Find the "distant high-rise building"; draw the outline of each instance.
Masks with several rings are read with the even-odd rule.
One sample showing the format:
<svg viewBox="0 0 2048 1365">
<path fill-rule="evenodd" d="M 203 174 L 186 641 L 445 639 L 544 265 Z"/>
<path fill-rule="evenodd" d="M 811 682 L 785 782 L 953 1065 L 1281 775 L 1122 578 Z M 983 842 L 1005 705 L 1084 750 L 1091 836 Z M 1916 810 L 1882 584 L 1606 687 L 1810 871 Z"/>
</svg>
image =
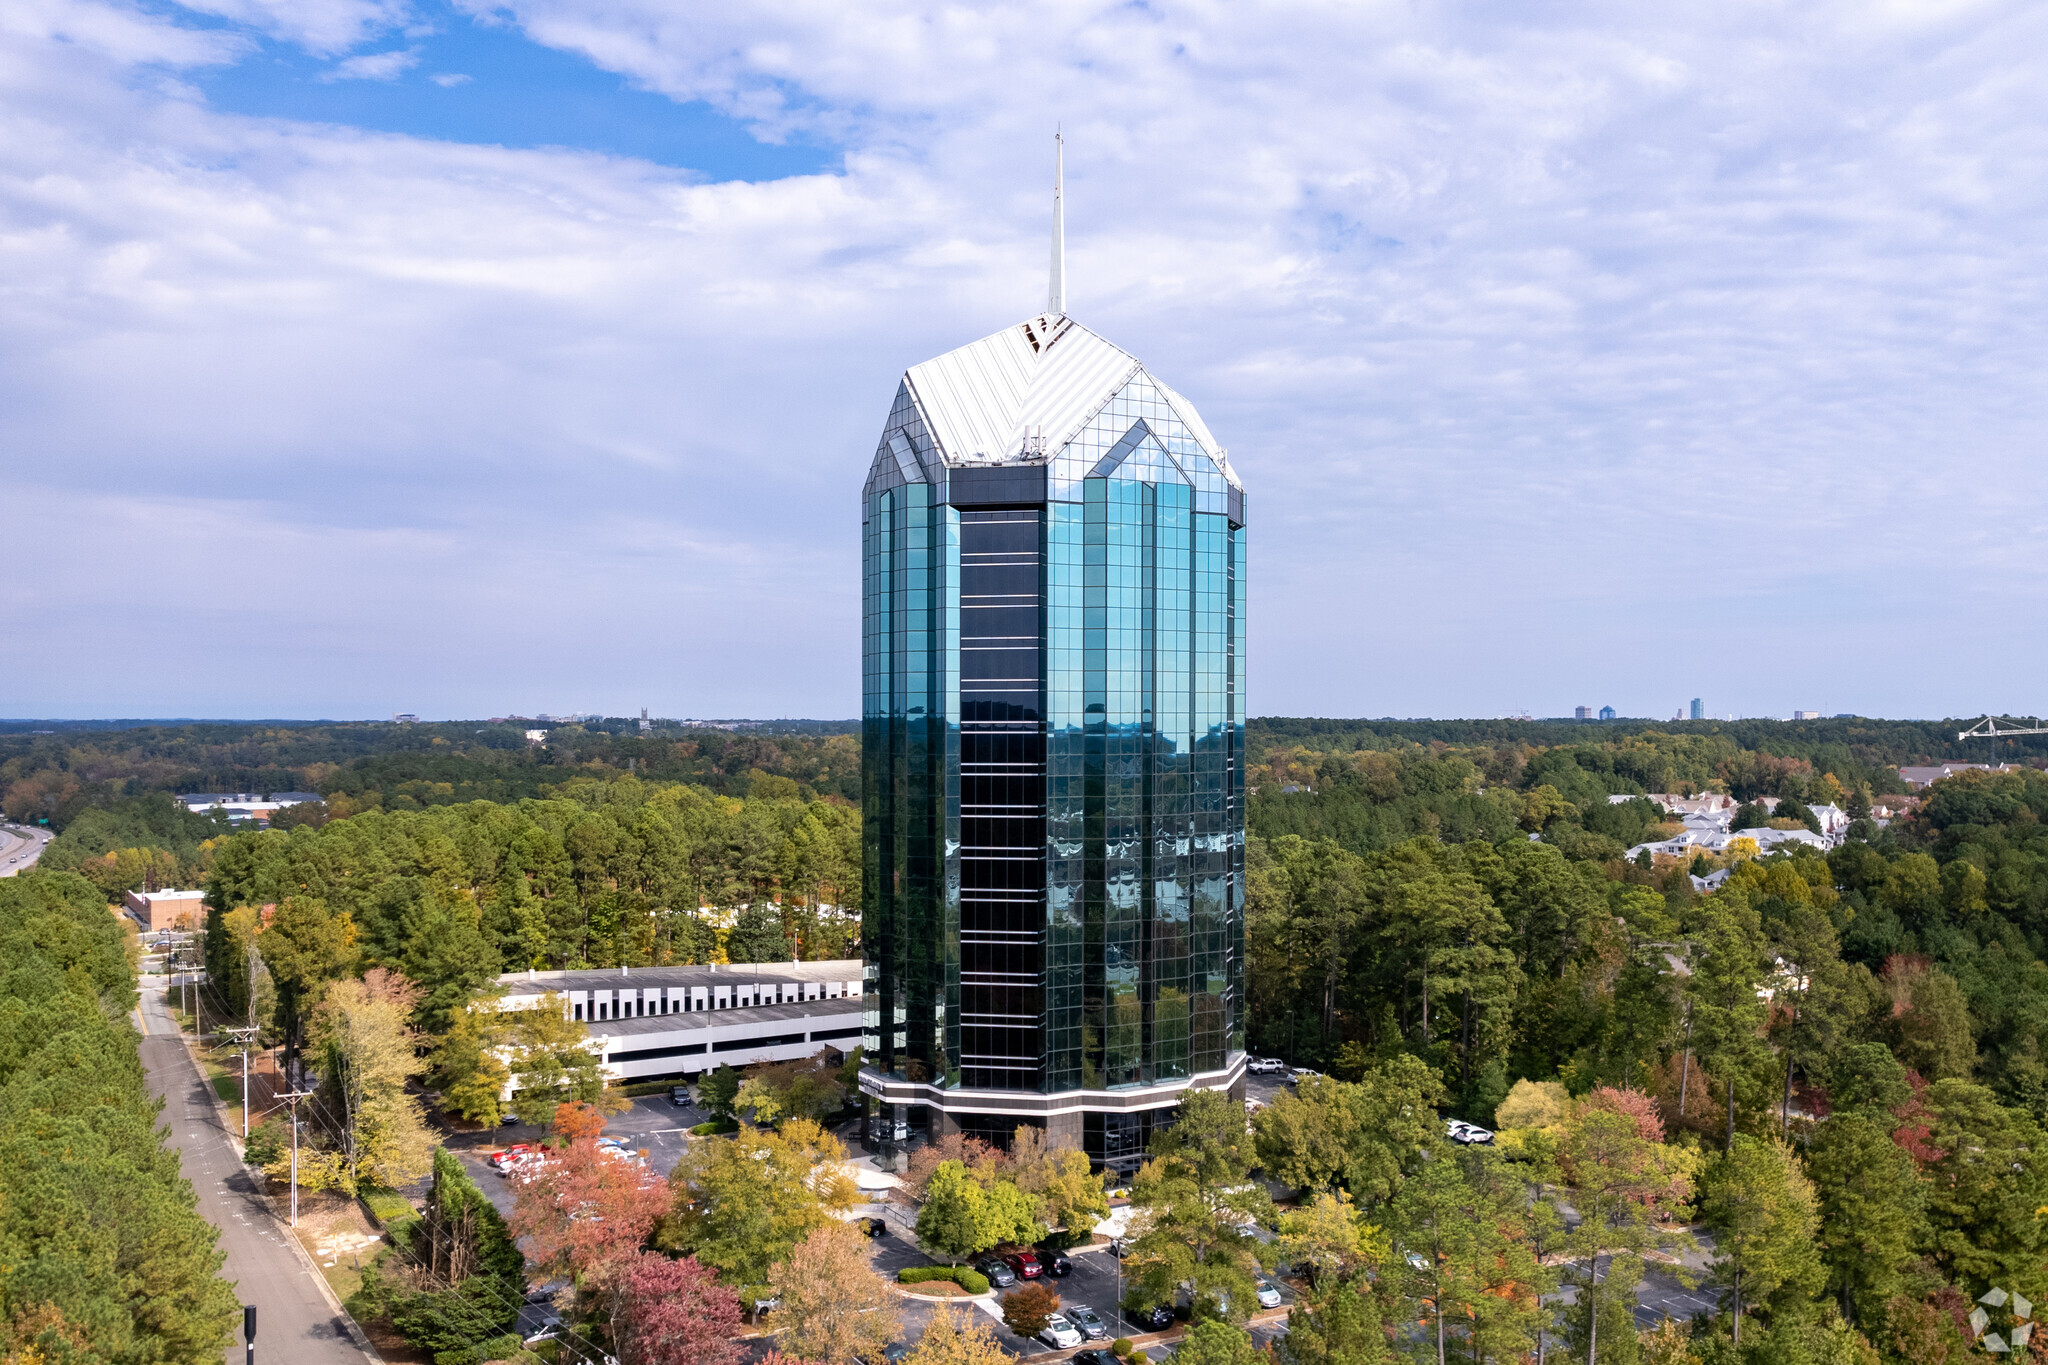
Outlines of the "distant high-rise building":
<svg viewBox="0 0 2048 1365">
<path fill-rule="evenodd" d="M 1814 720 L 1822 718 L 1822 713 L 1817 710 L 1795 710 L 1792 717 L 1795 721 Z"/>
<path fill-rule="evenodd" d="M 1611 721 L 1615 719 L 1617 715 L 1616 709 L 1610 705 L 1601 707 L 1598 713 L 1599 720 L 1604 721 Z"/>
<path fill-rule="evenodd" d="M 1696 697 L 1690 701 L 1690 720 L 1701 720 L 1705 718 L 1705 714 L 1702 699 Z"/>
<path fill-rule="evenodd" d="M 1079 1146 L 1096 1162 L 1129 1171 L 1189 1087 L 1241 1092 L 1244 1072 L 1244 771 L 1246 556 L 1244 489 L 1193 405 L 1122 350 L 1066 316 L 1057 190 L 1052 285 L 1045 313 L 912 368 L 903 376 L 864 487 L 863 932 L 867 973 L 862 1074 L 872 1144 L 963 1132 L 1002 1141 L 1022 1123 Z"/>
<path fill-rule="evenodd" d="M 1574 708 L 1574 718 L 1578 720 L 1587 720 L 1592 718 L 1592 712 L 1591 708 L 1585 705 L 1579 705 Z"/>
<path fill-rule="evenodd" d="M 651 731 L 651 722 L 648 708 L 642 707 L 638 724 L 639 732 L 645 733 Z"/>
</svg>

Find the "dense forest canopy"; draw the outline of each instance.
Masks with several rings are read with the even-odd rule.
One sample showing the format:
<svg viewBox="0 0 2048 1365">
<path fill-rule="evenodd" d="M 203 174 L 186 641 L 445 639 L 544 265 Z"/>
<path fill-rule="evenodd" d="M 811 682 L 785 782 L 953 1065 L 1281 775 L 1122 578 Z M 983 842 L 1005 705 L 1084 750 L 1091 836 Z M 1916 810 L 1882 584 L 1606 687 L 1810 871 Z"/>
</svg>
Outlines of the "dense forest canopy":
<svg viewBox="0 0 2048 1365">
<path fill-rule="evenodd" d="M 629 773 L 644 779 L 693 783 L 719 794 L 746 795 L 761 776 L 789 781 L 788 796 L 858 798 L 858 725 L 817 722 L 763 723 L 736 730 L 663 724 L 644 734 L 633 719 L 571 724 L 454 722 L 437 724 L 315 723 L 148 725 L 114 731 L 0 734 L 0 808 L 15 819 L 44 820 L 61 830 L 82 812 L 150 793 L 311 791 L 332 798 L 339 811 L 422 808 L 482 799 L 503 802 L 538 796 L 564 781 Z M 547 730 L 547 743 L 535 746 L 524 735 L 527 727 Z"/>
<path fill-rule="evenodd" d="M 1607 1232 L 1579 1234 L 1585 1280 L 1564 1325 L 1574 1356 L 1611 1307 L 1628 1332 L 1627 1281 L 1600 1267 L 1637 1214 L 1701 1219 L 1717 1238 L 1716 1273 L 1760 1275 L 1743 1304 L 1753 1336 L 1665 1341 L 1659 1361 L 1843 1362 L 1961 1360 L 1966 1306 L 1994 1282 L 2048 1302 L 2048 1168 L 2037 1157 L 2048 1140 L 2048 782 L 2028 744 L 1968 753 L 1947 726 L 1871 721 L 1614 724 L 1265 720 L 1248 733 L 1247 1015 L 1251 1047 L 1327 1073 L 1258 1122 L 1258 1156 L 1335 1219 L 1372 1218 L 1335 1260 L 1393 1272 L 1320 1285 L 1322 1325 L 1295 1324 L 1286 1365 L 1327 1365 L 1315 1343 L 1342 1324 L 1346 1293 L 1442 1301 L 1373 1240 L 1480 1223 L 1540 1240 L 1524 1185 L 1532 1179 L 1616 1209 Z M 626 723 L 554 728 L 545 747 L 473 726 L 204 727 L 0 738 L 0 790 L 12 813 L 44 809 L 61 831 L 34 877 L 78 900 L 178 878 L 208 889 L 206 948 L 216 1006 L 318 1049 L 318 1003 L 366 972 L 396 981 L 450 1091 L 489 1051 L 472 1037 L 494 974 L 511 968 L 830 956 L 852 952 L 861 876 L 857 736 L 839 732 L 640 732 Z M 1762 855 L 1753 841 L 1655 854 L 1683 825 L 1650 794 L 1720 792 L 1743 802 L 1736 828 L 1814 829 L 1812 807 L 1837 806 L 1850 820 L 1840 840 Z M 256 772 L 323 795 L 260 831 L 189 813 L 165 793 L 195 787 L 261 788 Z M 1505 1129 L 1524 1170 L 1428 1163 L 1440 1111 Z M 1905 797 L 1899 764 L 1991 757 L 2020 762 L 2012 772 L 1965 772 Z M 1601 1360 L 1648 1359 L 1654 1343 L 1622 1336 Z M 1636 1185 L 1601 1181 L 1633 1161 Z M 1643 1248 L 1665 1235 L 1637 1218 Z"/>
<path fill-rule="evenodd" d="M 721 795 L 748 795 L 758 775 L 790 779 L 799 797 L 858 798 L 858 722 L 748 722 L 736 730 L 659 722 L 643 734 L 636 719 L 610 718 L 574 724 L 325 722 L 0 722 L 0 810 L 62 829 L 84 811 L 155 792 L 303 790 L 345 799 L 343 810 L 412 809 L 481 799 L 504 802 L 539 796 L 566 779 L 629 772 L 642 779 L 693 783 Z M 1832 773 L 1840 784 L 1879 793 L 1899 790 L 1893 772 L 1900 765 L 1950 760 L 2048 762 L 2048 740 L 1957 741 L 1966 723 L 1851 719 L 1793 722 L 1390 721 L 1254 718 L 1246 730 L 1251 786 L 1259 789 L 1349 781 L 1382 788 L 1397 762 L 1409 787 L 1462 783 L 1462 777 L 1414 767 L 1416 757 L 1462 760 L 1488 783 L 1521 786 L 1536 758 L 1567 772 L 1550 782 L 1572 801 L 1589 794 L 1717 789 L 1742 797 L 1786 794 L 1808 776 Z M 526 741 L 529 727 L 548 729 L 545 746 Z"/>
</svg>

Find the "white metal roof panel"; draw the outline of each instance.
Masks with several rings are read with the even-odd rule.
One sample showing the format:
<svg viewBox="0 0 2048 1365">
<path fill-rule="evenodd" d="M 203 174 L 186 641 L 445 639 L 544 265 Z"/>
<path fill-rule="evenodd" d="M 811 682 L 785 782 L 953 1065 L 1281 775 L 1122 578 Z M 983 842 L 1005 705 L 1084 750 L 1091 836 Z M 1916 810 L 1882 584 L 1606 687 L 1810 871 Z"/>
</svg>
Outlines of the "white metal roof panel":
<svg viewBox="0 0 2048 1365">
<path fill-rule="evenodd" d="M 1056 448 L 1139 367 L 1134 357 L 1069 319 L 1040 317 L 981 339 L 912 368 L 905 376 L 941 456 L 951 465 L 1011 460 L 1022 456 L 1026 430 L 1036 427 L 1050 448 Z"/>
<path fill-rule="evenodd" d="M 1038 461 L 1054 454 L 1068 441 L 1143 367 L 1134 356 L 1066 316 L 1042 315 L 973 342 L 909 369 L 904 377 L 940 457 L 948 466 Z M 1214 438 L 1190 402 L 1148 374 L 1198 441 L 1213 455 L 1232 485 L 1238 483 Z M 1026 451 L 1025 436 L 1035 431 L 1043 440 L 1042 450 Z"/>
</svg>

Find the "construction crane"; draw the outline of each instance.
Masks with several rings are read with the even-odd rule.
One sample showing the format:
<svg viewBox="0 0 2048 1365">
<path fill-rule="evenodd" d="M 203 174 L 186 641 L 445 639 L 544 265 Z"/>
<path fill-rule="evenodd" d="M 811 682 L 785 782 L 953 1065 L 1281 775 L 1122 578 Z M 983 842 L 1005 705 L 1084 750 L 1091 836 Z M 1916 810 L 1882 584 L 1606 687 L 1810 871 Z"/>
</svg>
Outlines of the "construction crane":
<svg viewBox="0 0 2048 1365">
<path fill-rule="evenodd" d="M 2024 736 L 2048 735 L 2048 726 L 2017 727 L 2012 725 L 2000 726 L 1999 718 L 1988 716 L 1970 729 L 1959 732 L 1959 741 L 1981 738 L 1993 739 Z M 2029 719 L 2038 721 L 2038 717 Z"/>
</svg>

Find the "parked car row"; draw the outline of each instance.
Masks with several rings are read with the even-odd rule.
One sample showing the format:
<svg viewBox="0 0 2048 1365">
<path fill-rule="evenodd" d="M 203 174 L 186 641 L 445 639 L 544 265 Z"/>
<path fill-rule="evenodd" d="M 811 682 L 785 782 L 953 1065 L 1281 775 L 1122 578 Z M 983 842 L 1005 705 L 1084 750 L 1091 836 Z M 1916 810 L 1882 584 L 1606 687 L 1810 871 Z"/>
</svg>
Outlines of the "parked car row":
<svg viewBox="0 0 2048 1365">
<path fill-rule="evenodd" d="M 988 1278 L 992 1285 L 1002 1288 L 1012 1287 L 1021 1281 L 1047 1276 L 1057 1278 L 1067 1276 L 1072 1271 L 1072 1262 L 1064 1252 L 1042 1243 L 1037 1247 L 987 1255 L 974 1263 L 974 1268 Z"/>
</svg>

